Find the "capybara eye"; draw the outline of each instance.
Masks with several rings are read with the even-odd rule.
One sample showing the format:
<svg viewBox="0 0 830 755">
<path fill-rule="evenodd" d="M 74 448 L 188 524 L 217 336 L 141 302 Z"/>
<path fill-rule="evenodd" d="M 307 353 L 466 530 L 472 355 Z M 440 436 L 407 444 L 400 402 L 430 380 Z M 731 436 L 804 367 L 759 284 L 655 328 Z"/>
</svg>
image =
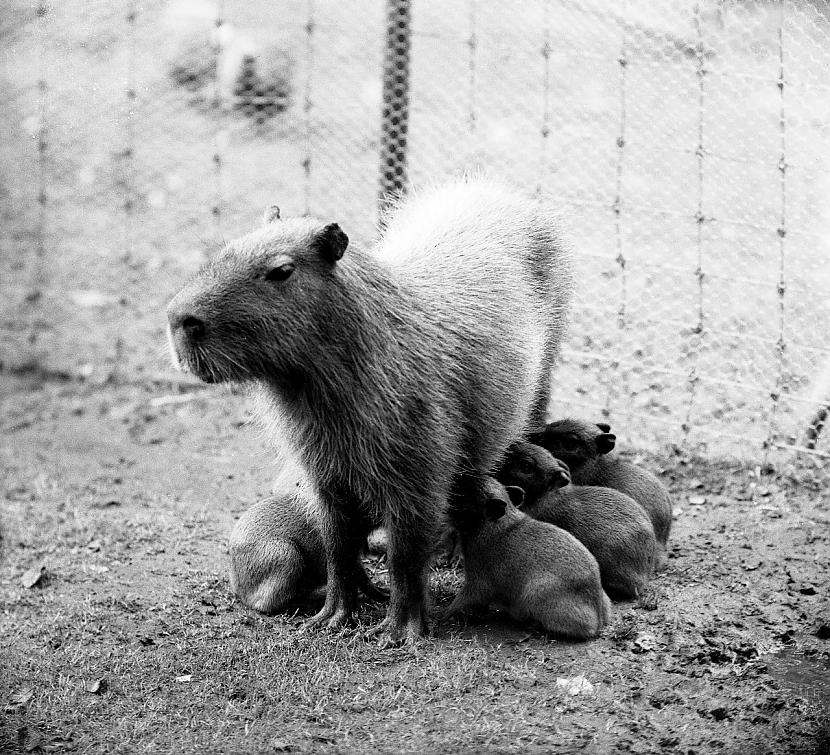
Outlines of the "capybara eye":
<svg viewBox="0 0 830 755">
<path fill-rule="evenodd" d="M 265 279 L 269 281 L 283 281 L 290 277 L 290 276 L 294 271 L 295 267 L 294 263 L 288 262 L 273 268 L 266 273 Z"/>
</svg>

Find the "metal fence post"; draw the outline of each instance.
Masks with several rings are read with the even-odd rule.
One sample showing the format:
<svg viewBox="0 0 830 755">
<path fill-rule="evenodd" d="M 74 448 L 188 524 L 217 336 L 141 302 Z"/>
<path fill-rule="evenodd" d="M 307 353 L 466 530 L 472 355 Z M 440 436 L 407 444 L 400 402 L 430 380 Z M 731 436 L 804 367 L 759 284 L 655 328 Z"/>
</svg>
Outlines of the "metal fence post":
<svg viewBox="0 0 830 755">
<path fill-rule="evenodd" d="M 387 17 L 383 71 L 383 100 L 381 124 L 379 210 L 381 214 L 393 196 L 404 193 L 407 185 L 407 150 L 409 107 L 410 12 L 410 0 L 387 0 Z"/>
</svg>

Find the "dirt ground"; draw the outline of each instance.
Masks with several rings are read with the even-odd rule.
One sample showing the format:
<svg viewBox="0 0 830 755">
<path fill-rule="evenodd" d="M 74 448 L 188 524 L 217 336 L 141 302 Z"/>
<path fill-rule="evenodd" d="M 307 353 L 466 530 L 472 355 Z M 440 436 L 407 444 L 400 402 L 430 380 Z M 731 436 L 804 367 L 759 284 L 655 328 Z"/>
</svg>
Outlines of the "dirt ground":
<svg viewBox="0 0 830 755">
<path fill-rule="evenodd" d="M 411 140 L 413 179 L 425 180 L 479 161 L 530 187 L 541 180 L 560 196 L 583 266 L 569 349 L 557 379 L 559 401 L 610 410 L 619 439 L 678 438 L 683 417 L 693 437 L 711 442 L 706 460 L 669 447 L 659 454 L 622 448 L 667 481 L 677 504 L 669 567 L 640 602 L 616 604 L 612 624 L 594 643 L 566 644 L 500 616 L 436 623 L 433 636 L 413 649 L 380 651 L 359 631 L 383 616 L 383 606 L 364 605 L 357 632 L 301 635 L 297 626 L 315 605 L 273 619 L 244 610 L 229 591 L 227 539 L 236 517 L 268 492 L 275 470 L 242 396 L 196 384 L 164 369 L 164 305 L 220 237 L 249 229 L 275 198 L 289 215 L 311 210 L 342 221 L 356 243 L 374 233 L 377 169 L 378 69 L 366 40 L 381 37 L 381 6 L 329 1 L 226 3 L 229 22 L 287 48 L 296 59 L 294 105 L 272 124 L 256 129 L 238 112 L 221 112 L 174 84 L 167 73 L 163 0 L 141 2 L 137 18 L 117 2 L 12 3 L 0 19 L 0 133 L 0 752 L 323 752 L 501 752 L 830 753 L 830 471 L 814 460 L 733 463 L 715 460 L 718 448 L 755 449 L 794 421 L 778 382 L 799 393 L 822 359 L 827 319 L 825 167 L 803 170 L 826 152 L 826 100 L 811 87 L 820 76 L 826 21 L 787 7 L 787 160 L 795 169 L 787 186 L 787 299 L 778 283 L 783 252 L 780 218 L 778 46 L 762 4 L 734 5 L 747 18 L 726 24 L 712 66 L 737 75 L 707 78 L 706 177 L 706 297 L 710 330 L 706 347 L 698 349 L 695 326 L 701 289 L 696 149 L 701 113 L 695 57 L 663 50 L 665 20 L 679 16 L 671 3 L 648 18 L 649 2 L 635 3 L 628 87 L 625 161 L 619 146 L 620 24 L 590 3 L 574 4 L 554 29 L 551 142 L 542 137 L 542 37 L 525 34 L 537 4 L 515 4 L 528 18 L 493 4 L 477 18 L 478 53 L 467 43 L 470 3 L 425 5 L 417 20 Z M 437 568 L 432 577 L 436 605 L 446 605 L 462 580 L 459 572 Z M 625 165 L 622 231 L 612 211 L 619 165 Z M 775 345 L 786 302 L 787 370 Z M 612 329 L 624 304 L 631 319 L 626 331 Z M 695 370 L 718 378 L 693 391 Z M 386 580 L 383 562 L 368 563 L 377 581 Z"/>
<path fill-rule="evenodd" d="M 566 644 L 498 616 L 435 624 L 433 636 L 413 649 L 379 651 L 361 633 L 300 635 L 296 624 L 314 605 L 300 606 L 298 616 L 263 617 L 240 607 L 228 589 L 227 537 L 234 521 L 249 504 L 267 494 L 273 471 L 267 450 L 250 422 L 245 397 L 165 374 L 133 383 L 6 370 L 0 377 L 2 393 L 2 560 L 0 564 L 0 752 L 517 752 L 824 753 L 830 751 L 830 618 L 828 550 L 830 503 L 827 471 L 803 462 L 765 468 L 688 458 L 676 449 L 659 456 L 635 457 L 660 474 L 673 491 L 676 510 L 669 569 L 654 579 L 652 591 L 638 602 L 616 604 L 611 624 L 598 641 Z M 433 575 L 435 603 L 445 605 L 460 582 L 459 573 L 438 568 Z M 379 619 L 384 607 L 369 604 L 361 612 L 361 628 Z M 368 563 L 378 581 L 386 579 L 382 561 Z"/>
</svg>

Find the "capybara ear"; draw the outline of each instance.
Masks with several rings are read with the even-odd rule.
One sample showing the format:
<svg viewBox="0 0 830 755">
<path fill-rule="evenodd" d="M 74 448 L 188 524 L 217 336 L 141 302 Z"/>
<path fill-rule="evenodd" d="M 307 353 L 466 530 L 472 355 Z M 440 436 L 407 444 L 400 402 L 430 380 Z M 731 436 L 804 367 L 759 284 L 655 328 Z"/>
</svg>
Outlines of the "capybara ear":
<svg viewBox="0 0 830 755">
<path fill-rule="evenodd" d="M 610 425 L 606 423 L 596 423 L 596 425 L 602 432 L 606 433 L 610 433 L 611 429 Z"/>
<path fill-rule="evenodd" d="M 280 209 L 276 204 L 270 205 L 265 209 L 263 217 L 263 225 L 267 225 L 271 223 L 280 219 Z"/>
<path fill-rule="evenodd" d="M 345 234 L 337 223 L 332 223 L 327 225 L 318 233 L 313 242 L 319 252 L 324 259 L 333 263 L 342 258 L 349 242 L 348 236 Z"/>
<path fill-rule="evenodd" d="M 488 521 L 496 521 L 504 515 L 506 510 L 506 502 L 498 498 L 488 498 L 485 502 L 484 506 L 485 516 Z"/>
<path fill-rule="evenodd" d="M 616 436 L 608 432 L 604 432 L 596 437 L 596 446 L 598 453 L 605 454 L 613 450 L 615 446 Z"/>
<path fill-rule="evenodd" d="M 525 495 L 525 491 L 521 487 L 515 486 L 505 486 L 505 488 L 511 501 L 515 507 L 519 508 L 524 503 Z"/>
</svg>

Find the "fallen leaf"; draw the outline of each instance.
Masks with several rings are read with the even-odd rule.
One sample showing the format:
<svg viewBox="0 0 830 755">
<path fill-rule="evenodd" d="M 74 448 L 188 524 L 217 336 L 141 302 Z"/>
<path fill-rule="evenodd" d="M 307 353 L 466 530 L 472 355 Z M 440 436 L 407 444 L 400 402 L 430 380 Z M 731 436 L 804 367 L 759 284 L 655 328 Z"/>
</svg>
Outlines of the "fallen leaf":
<svg viewBox="0 0 830 755">
<path fill-rule="evenodd" d="M 520 677 L 512 681 L 515 686 L 520 689 L 529 689 L 535 686 L 537 682 L 535 677 L 530 676 L 528 677 Z"/>
<path fill-rule="evenodd" d="M 175 681 L 181 683 L 188 683 L 192 681 L 192 674 L 189 674 L 185 675 L 179 676 L 175 678 Z"/>
<path fill-rule="evenodd" d="M 654 650 L 657 646 L 656 638 L 652 634 L 641 632 L 634 638 L 632 652 L 641 653 Z"/>
<path fill-rule="evenodd" d="M 22 744 L 25 752 L 32 752 L 40 749 L 43 741 L 43 736 L 39 730 L 31 725 L 18 730 L 18 737 Z"/>
<path fill-rule="evenodd" d="M 75 745 L 70 738 L 59 737 L 54 738 L 46 744 L 41 744 L 40 749 L 45 752 L 65 753 L 75 749 Z"/>
<path fill-rule="evenodd" d="M 24 687 L 12 693 L 9 698 L 8 702 L 4 709 L 4 713 L 18 713 L 34 696 L 34 689 Z"/>
<path fill-rule="evenodd" d="M 30 589 L 36 586 L 43 587 L 48 580 L 48 571 L 44 565 L 40 565 L 40 566 L 29 569 L 21 576 L 21 583 L 25 588 Z"/>
<path fill-rule="evenodd" d="M 558 677 L 556 680 L 556 685 L 570 695 L 587 694 L 594 694 L 594 687 L 583 675 L 579 675 L 572 678 L 566 678 Z"/>
<path fill-rule="evenodd" d="M 106 678 L 101 678 L 92 681 L 86 684 L 85 689 L 88 693 L 95 694 L 102 694 L 107 691 L 108 685 Z"/>
</svg>

